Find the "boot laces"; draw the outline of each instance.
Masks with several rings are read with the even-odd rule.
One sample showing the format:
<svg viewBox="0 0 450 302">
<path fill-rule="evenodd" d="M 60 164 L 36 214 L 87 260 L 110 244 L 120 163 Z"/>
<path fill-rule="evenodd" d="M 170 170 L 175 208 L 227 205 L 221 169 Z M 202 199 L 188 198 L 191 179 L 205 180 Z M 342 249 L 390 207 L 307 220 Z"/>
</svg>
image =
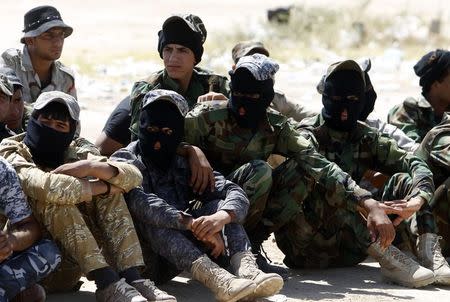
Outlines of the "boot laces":
<svg viewBox="0 0 450 302">
<path fill-rule="evenodd" d="M 131 286 L 124 281 L 124 279 L 120 279 L 122 280 L 118 281 L 115 287 L 116 288 L 115 292 L 119 293 L 125 297 L 128 298 L 132 298 L 138 295 L 138 292 Z"/>
<path fill-rule="evenodd" d="M 440 236 L 434 236 L 432 239 L 432 247 L 431 247 L 433 259 L 433 263 L 434 269 L 437 269 L 441 267 L 447 263 L 445 259 L 442 254 L 439 241 L 439 240 L 443 238 Z"/>
</svg>

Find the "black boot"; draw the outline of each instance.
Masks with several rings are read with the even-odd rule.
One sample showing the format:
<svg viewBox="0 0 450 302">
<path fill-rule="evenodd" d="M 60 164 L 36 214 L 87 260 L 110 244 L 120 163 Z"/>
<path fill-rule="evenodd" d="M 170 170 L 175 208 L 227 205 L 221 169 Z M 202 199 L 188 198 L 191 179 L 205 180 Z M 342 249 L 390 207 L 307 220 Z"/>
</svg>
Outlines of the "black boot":
<svg viewBox="0 0 450 302">
<path fill-rule="evenodd" d="M 287 280 L 289 275 L 288 269 L 278 265 L 271 264 L 272 262 L 267 256 L 267 254 L 263 251 L 262 244 L 264 241 L 268 239 L 271 233 L 268 228 L 260 223 L 256 227 L 254 230 L 248 233 L 249 238 L 251 243 L 252 252 L 256 258 L 256 262 L 259 268 L 265 273 L 275 273 L 281 276 L 283 280 Z"/>
</svg>

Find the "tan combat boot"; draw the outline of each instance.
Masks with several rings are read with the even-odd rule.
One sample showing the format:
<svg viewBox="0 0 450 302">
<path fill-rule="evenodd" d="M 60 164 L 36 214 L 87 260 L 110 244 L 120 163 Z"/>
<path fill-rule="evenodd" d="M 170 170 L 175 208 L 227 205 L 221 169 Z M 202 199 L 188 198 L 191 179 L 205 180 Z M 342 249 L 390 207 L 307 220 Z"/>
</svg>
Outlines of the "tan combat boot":
<svg viewBox="0 0 450 302">
<path fill-rule="evenodd" d="M 234 273 L 237 277 L 252 280 L 256 284 L 256 288 L 253 294 L 248 298 L 268 297 L 277 294 L 282 288 L 284 283 L 282 278 L 280 275 L 273 273 L 265 273 L 258 268 L 254 255 L 250 251 L 246 251 L 237 253 L 231 257 L 230 263 Z"/>
<path fill-rule="evenodd" d="M 439 241 L 440 237 L 436 234 L 430 233 L 426 233 L 419 236 L 417 242 L 417 247 L 418 257 L 420 264 L 429 269 L 433 271 L 435 275 L 435 283 L 440 284 L 446 285 L 450 285 L 450 268 L 446 260 L 442 255 L 440 246 Z"/>
<path fill-rule="evenodd" d="M 416 288 L 425 286 L 434 282 L 434 275 L 432 271 L 421 266 L 411 258 L 406 255 L 394 246 L 391 245 L 383 251 L 378 241 L 370 245 L 367 252 L 371 256 L 380 263 L 382 276 L 387 280 L 407 287 L 412 287 Z"/>
<path fill-rule="evenodd" d="M 191 270 L 194 279 L 198 280 L 207 287 L 214 293 L 217 300 L 223 302 L 233 302 L 253 294 L 256 287 L 255 283 L 246 279 L 240 279 L 230 273 L 224 269 L 220 267 L 205 255 L 204 255 L 193 262 Z"/>
</svg>

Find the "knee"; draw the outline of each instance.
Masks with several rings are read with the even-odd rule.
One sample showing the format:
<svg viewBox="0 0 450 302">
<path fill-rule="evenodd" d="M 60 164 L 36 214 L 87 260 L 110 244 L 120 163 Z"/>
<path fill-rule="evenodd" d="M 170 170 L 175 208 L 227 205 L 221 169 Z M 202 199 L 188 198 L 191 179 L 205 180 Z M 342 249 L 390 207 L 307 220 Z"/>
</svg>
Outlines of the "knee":
<svg viewBox="0 0 450 302">
<path fill-rule="evenodd" d="M 268 182 L 272 183 L 272 174 L 273 170 L 271 166 L 265 161 L 261 160 L 254 160 L 249 163 L 251 167 L 251 169 L 256 178 L 260 180 L 262 182 Z"/>
<path fill-rule="evenodd" d="M 46 260 L 51 267 L 55 268 L 60 264 L 61 260 L 61 253 L 59 249 L 56 244 L 52 241 L 47 239 L 42 239 L 44 240 L 39 241 L 34 247 L 39 256 Z"/>
</svg>

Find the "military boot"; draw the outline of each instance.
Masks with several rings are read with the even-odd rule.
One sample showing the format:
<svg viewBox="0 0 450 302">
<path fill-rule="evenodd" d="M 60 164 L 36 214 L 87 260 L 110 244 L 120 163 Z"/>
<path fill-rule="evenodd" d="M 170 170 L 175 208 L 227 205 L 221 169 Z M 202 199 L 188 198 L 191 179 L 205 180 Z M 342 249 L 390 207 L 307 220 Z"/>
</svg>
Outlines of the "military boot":
<svg viewBox="0 0 450 302">
<path fill-rule="evenodd" d="M 434 282 L 434 275 L 432 271 L 421 266 L 411 258 L 406 255 L 394 246 L 391 245 L 383 251 L 378 241 L 370 245 L 367 252 L 371 256 L 377 261 L 378 261 L 381 267 L 381 272 L 384 279 L 408 287 L 412 287 L 416 288 L 425 286 Z"/>
<path fill-rule="evenodd" d="M 277 294 L 282 288 L 284 283 L 282 277 L 277 274 L 273 273 L 265 273 L 258 268 L 254 255 L 250 251 L 246 251 L 237 253 L 231 257 L 230 263 L 234 273 L 237 277 L 252 280 L 256 284 L 256 288 L 253 294 L 249 298 L 267 297 L 273 295 Z"/>
<path fill-rule="evenodd" d="M 264 225 L 258 224 L 254 231 L 247 233 L 250 240 L 253 254 L 256 256 L 256 262 L 258 266 L 263 272 L 268 273 L 274 273 L 279 275 L 284 279 L 282 280 L 287 280 L 289 275 L 289 271 L 285 268 L 281 266 L 275 265 L 270 264 L 268 259 L 262 254 L 262 243 L 269 238 L 270 234 L 271 234 Z"/>
<path fill-rule="evenodd" d="M 253 294 L 256 287 L 255 283 L 246 279 L 240 279 L 230 273 L 224 269 L 220 267 L 205 255 L 204 255 L 193 262 L 191 270 L 194 279 L 198 280 L 207 287 L 215 294 L 215 298 L 219 301 L 226 302 L 233 302 Z"/>
<path fill-rule="evenodd" d="M 420 264 L 429 269 L 433 271 L 435 276 L 435 283 L 440 284 L 446 285 L 450 285 L 450 268 L 447 262 L 443 256 L 441 252 L 439 241 L 442 238 L 436 234 L 430 233 L 426 233 L 419 236 L 417 242 L 417 248 L 418 256 Z"/>
</svg>

